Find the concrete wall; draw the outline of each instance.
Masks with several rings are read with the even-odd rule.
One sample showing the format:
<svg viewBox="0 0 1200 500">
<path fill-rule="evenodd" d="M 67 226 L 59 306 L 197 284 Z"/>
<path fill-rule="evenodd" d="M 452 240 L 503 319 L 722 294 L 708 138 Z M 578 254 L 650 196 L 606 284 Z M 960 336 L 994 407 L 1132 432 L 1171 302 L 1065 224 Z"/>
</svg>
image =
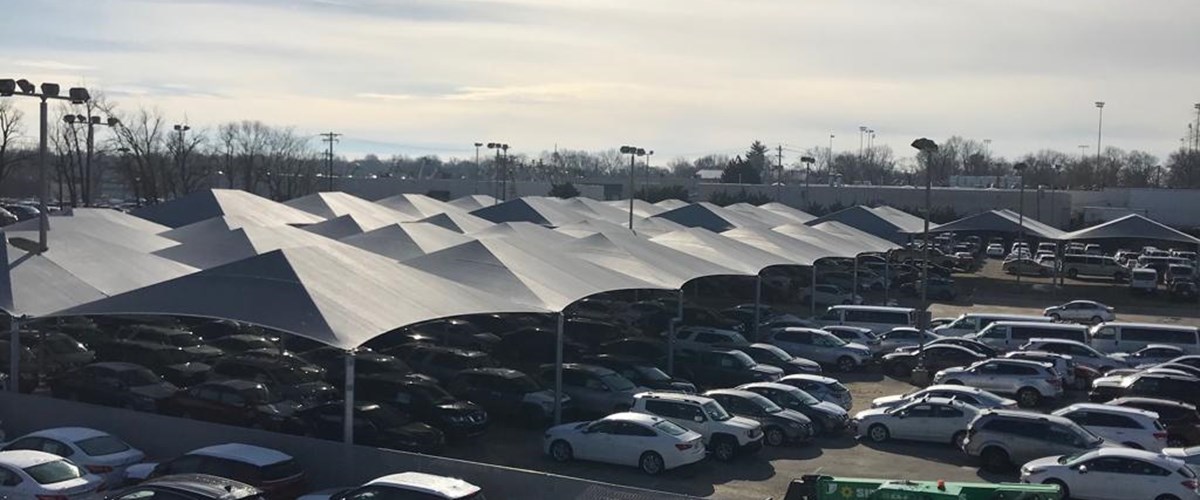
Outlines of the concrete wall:
<svg viewBox="0 0 1200 500">
<path fill-rule="evenodd" d="M 1 392 L 0 397 L 0 418 L 9 439 L 40 429 L 63 426 L 84 426 L 103 430 L 118 436 L 155 458 L 169 458 L 203 446 L 232 442 L 251 444 L 279 450 L 296 458 L 306 471 L 312 490 L 341 486 L 355 485 L 386 474 L 405 471 L 416 471 L 461 478 L 482 487 L 489 498 L 621 499 L 684 499 L 688 497 L 541 473 L 451 459 L 358 446 L 345 446 L 336 442 L 305 438 L 78 403 L 45 397 Z"/>
<path fill-rule="evenodd" d="M 352 179 L 339 179 L 336 188 L 343 191 L 368 200 L 375 200 L 401 193 L 427 194 L 431 192 L 447 192 L 450 199 L 469 195 L 482 194 L 499 197 L 498 184 L 490 181 L 478 181 L 433 179 L 409 180 L 391 178 L 373 179 L 354 178 Z M 519 182 L 507 184 L 504 190 L 508 198 L 527 196 L 547 196 L 552 186 L 547 182 Z M 575 186 L 583 196 L 598 199 L 605 199 L 603 187 L 596 185 L 587 185 L 575 183 Z"/>
</svg>

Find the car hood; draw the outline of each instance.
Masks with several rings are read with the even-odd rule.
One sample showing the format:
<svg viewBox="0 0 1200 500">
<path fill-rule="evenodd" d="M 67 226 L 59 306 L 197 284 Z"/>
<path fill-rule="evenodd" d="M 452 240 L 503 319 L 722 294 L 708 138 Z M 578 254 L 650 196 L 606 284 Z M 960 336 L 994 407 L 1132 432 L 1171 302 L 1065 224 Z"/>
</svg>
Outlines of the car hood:
<svg viewBox="0 0 1200 500">
<path fill-rule="evenodd" d="M 958 374 L 967 373 L 966 367 L 950 367 L 952 368 L 947 368 L 940 371 L 935 374 L 935 377 L 941 377 Z"/>
<path fill-rule="evenodd" d="M 549 389 L 525 394 L 523 398 L 522 397 L 523 402 L 542 405 L 547 404 L 552 405 L 554 402 L 554 392 Z M 565 403 L 572 399 L 564 392 L 562 395 L 562 401 Z"/>
<path fill-rule="evenodd" d="M 280 401 L 273 403 L 260 405 L 256 407 L 257 411 L 267 416 L 274 417 L 287 417 L 291 416 L 302 407 L 301 405 L 292 401 Z"/>
<path fill-rule="evenodd" d="M 567 423 L 551 427 L 546 430 L 546 434 L 558 435 L 559 436 L 566 434 L 577 434 L 582 432 L 582 430 L 592 421 L 584 421 L 582 422 L 575 422 Z"/>
<path fill-rule="evenodd" d="M 221 356 L 225 351 L 215 347 L 202 345 L 200 346 L 195 346 L 183 348 L 183 351 L 188 354 L 198 358 L 211 358 Z"/>
<path fill-rule="evenodd" d="M 752 371 L 774 375 L 783 376 L 784 370 L 778 367 L 769 365 L 759 364 L 751 368 Z"/>
<path fill-rule="evenodd" d="M 892 361 L 915 358 L 918 354 L 913 350 L 907 350 L 903 351 L 898 351 L 889 353 L 882 356 L 881 360 L 886 361 Z"/>
<path fill-rule="evenodd" d="M 1098 387 L 1121 387 L 1124 376 L 1105 376 L 1093 380 L 1092 383 L 1093 388 Z"/>
<path fill-rule="evenodd" d="M 868 355 L 870 354 L 870 349 L 866 345 L 856 342 L 851 342 L 842 347 L 850 349 L 859 351 Z"/>
<path fill-rule="evenodd" d="M 192 361 L 194 362 L 190 362 L 170 365 L 163 367 L 163 371 L 168 371 L 173 374 L 185 377 L 191 377 L 211 371 L 211 366 L 205 363 Z"/>
<path fill-rule="evenodd" d="M 167 383 L 157 384 L 144 386 L 132 387 L 128 391 L 136 395 L 155 400 L 168 398 L 178 390 L 174 385 Z"/>
<path fill-rule="evenodd" d="M 1059 466 L 1058 459 L 1061 458 L 1061 454 L 1056 456 L 1051 456 L 1035 459 L 1024 464 L 1023 468 L 1034 470 Z"/>
<path fill-rule="evenodd" d="M 783 411 L 773 414 L 772 416 L 804 424 L 811 424 L 811 420 L 805 415 L 795 410 L 789 409 L 783 409 Z"/>
<path fill-rule="evenodd" d="M 905 399 L 905 395 L 892 395 L 876 398 L 872 402 L 872 408 L 887 408 L 900 403 Z"/>
<path fill-rule="evenodd" d="M 799 369 L 803 371 L 810 372 L 814 371 L 819 372 L 820 370 L 820 366 L 817 362 L 802 358 L 793 358 L 787 362 L 788 365 Z"/>
<path fill-rule="evenodd" d="M 755 420 L 743 417 L 734 416 L 731 419 L 721 423 L 721 424 L 748 430 L 755 429 L 761 427 L 760 423 Z"/>
<path fill-rule="evenodd" d="M 841 407 L 833 403 L 826 401 L 822 401 L 819 403 L 810 407 L 822 413 L 837 416 L 848 416 L 848 412 Z"/>
</svg>

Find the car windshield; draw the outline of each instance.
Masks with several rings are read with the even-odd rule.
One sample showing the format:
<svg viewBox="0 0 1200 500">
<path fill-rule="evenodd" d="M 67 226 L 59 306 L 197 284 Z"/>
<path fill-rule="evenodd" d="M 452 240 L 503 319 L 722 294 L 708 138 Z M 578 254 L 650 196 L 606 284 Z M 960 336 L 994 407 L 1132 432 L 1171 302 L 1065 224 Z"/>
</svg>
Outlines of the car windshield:
<svg viewBox="0 0 1200 500">
<path fill-rule="evenodd" d="M 747 398 L 753 403 L 761 408 L 768 414 L 774 414 L 782 411 L 783 409 L 770 400 L 763 396 L 755 394 Z"/>
<path fill-rule="evenodd" d="M 130 446 L 114 436 L 104 435 L 90 438 L 75 442 L 76 446 L 89 456 L 101 456 L 124 452 L 130 449 Z"/>
<path fill-rule="evenodd" d="M 419 391 L 422 391 L 432 404 L 444 404 L 456 402 L 456 398 L 440 386 L 431 384 L 417 386 Z"/>
<path fill-rule="evenodd" d="M 714 421 L 725 421 L 730 419 L 733 417 L 728 413 L 727 413 L 723 407 L 711 401 L 703 404 L 702 407 L 708 418 Z"/>
<path fill-rule="evenodd" d="M 1087 447 L 1091 448 L 1100 444 L 1103 440 L 1103 439 L 1086 428 L 1077 425 L 1071 427 L 1075 433 Z"/>
<path fill-rule="evenodd" d="M 758 364 L 748 355 L 741 351 L 732 351 L 730 354 L 739 361 L 742 367 L 752 367 Z"/>
<path fill-rule="evenodd" d="M 790 393 L 806 406 L 817 405 L 820 401 L 805 391 L 798 389 L 792 388 L 794 389 L 788 392 Z"/>
<path fill-rule="evenodd" d="M 202 345 L 199 339 L 192 335 L 184 334 L 170 336 L 170 344 L 179 347 L 193 347 Z"/>
<path fill-rule="evenodd" d="M 666 420 L 663 420 L 652 425 L 654 428 L 670 436 L 679 436 L 685 434 L 687 430 L 678 425 Z"/>
<path fill-rule="evenodd" d="M 646 379 L 652 381 L 669 381 L 671 377 L 658 368 L 649 366 L 638 366 L 633 368 Z"/>
<path fill-rule="evenodd" d="M 600 380 L 613 391 L 626 391 L 634 389 L 636 387 L 629 380 L 615 373 L 610 373 L 612 374 L 601 375 Z"/>
<path fill-rule="evenodd" d="M 137 387 L 160 384 L 162 381 L 158 376 L 148 369 L 137 369 L 127 371 L 121 374 L 121 379 L 132 387 Z"/>
<path fill-rule="evenodd" d="M 531 378 L 527 376 L 520 376 L 507 379 L 507 382 L 506 386 L 513 392 L 525 393 L 534 392 L 542 390 L 540 386 Z"/>
<path fill-rule="evenodd" d="M 1067 464 L 1073 462 L 1077 460 L 1084 455 L 1090 453 L 1095 450 L 1088 449 L 1080 451 L 1070 454 L 1059 457 L 1057 461 L 1060 464 Z"/>
<path fill-rule="evenodd" d="M 756 346 L 755 352 L 759 353 L 764 357 L 770 358 L 779 361 L 789 361 L 794 358 L 785 351 L 773 345 L 764 345 L 762 346 Z"/>
<path fill-rule="evenodd" d="M 838 347 L 847 345 L 847 342 L 829 333 L 817 333 L 815 331 L 813 337 L 815 345 L 829 347 Z"/>
<path fill-rule="evenodd" d="M 36 465 L 23 469 L 26 474 L 38 483 L 43 485 L 57 483 L 79 478 L 81 477 L 81 472 L 79 468 L 67 460 L 57 460 Z"/>
</svg>

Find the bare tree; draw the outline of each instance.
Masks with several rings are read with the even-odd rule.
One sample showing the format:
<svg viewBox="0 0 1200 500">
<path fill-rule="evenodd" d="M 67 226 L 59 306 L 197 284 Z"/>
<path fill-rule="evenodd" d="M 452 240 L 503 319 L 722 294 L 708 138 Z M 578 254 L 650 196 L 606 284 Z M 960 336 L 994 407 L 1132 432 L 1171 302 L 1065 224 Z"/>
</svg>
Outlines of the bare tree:
<svg viewBox="0 0 1200 500">
<path fill-rule="evenodd" d="M 168 170 L 168 159 L 164 144 L 164 120 L 160 111 L 143 108 L 130 115 L 121 117 L 122 125 L 117 128 L 116 133 L 117 146 L 126 149 L 127 160 L 123 173 L 127 183 L 134 187 L 135 193 L 153 203 L 166 195 L 169 191 L 166 187 L 172 179 Z"/>
<path fill-rule="evenodd" d="M 9 100 L 0 100 L 0 185 L 10 176 L 13 171 L 28 159 L 28 154 L 17 148 L 18 142 L 23 136 L 23 112 L 15 108 Z"/>
<path fill-rule="evenodd" d="M 203 129 L 197 130 L 193 129 L 184 134 L 177 131 L 170 133 L 170 139 L 166 141 L 166 149 L 173 162 L 175 175 L 171 177 L 171 194 L 178 196 L 184 196 L 198 189 L 208 180 L 212 172 L 213 163 L 206 158 L 193 158 L 193 156 L 199 157 L 198 150 L 202 149 L 207 141 L 207 130 Z"/>
</svg>

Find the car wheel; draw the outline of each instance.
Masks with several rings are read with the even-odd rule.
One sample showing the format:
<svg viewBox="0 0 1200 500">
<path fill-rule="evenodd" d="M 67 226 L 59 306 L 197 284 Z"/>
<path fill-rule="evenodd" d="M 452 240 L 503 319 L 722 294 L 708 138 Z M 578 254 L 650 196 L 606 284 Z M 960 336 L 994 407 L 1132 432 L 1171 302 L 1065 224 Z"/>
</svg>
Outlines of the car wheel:
<svg viewBox="0 0 1200 500">
<path fill-rule="evenodd" d="M 720 461 L 727 462 L 733 460 L 736 450 L 734 442 L 728 436 L 717 440 L 713 445 L 713 453 L 715 458 Z"/>
<path fill-rule="evenodd" d="M 1168 494 L 1164 494 L 1159 496 L 1154 499 L 1156 500 L 1179 500 L 1178 496 Z"/>
<path fill-rule="evenodd" d="M 1076 279 L 1078 275 L 1078 273 L 1077 269 L 1068 269 L 1066 273 L 1067 277 L 1071 279 Z"/>
<path fill-rule="evenodd" d="M 1054 485 L 1058 487 L 1061 494 L 1061 498 L 1070 498 L 1069 489 L 1063 481 L 1055 479 L 1044 480 L 1042 484 L 1049 485 Z"/>
<path fill-rule="evenodd" d="M 837 359 L 836 364 L 839 370 L 843 372 L 849 372 L 853 370 L 857 365 L 854 359 L 848 356 L 843 356 Z"/>
<path fill-rule="evenodd" d="M 868 429 L 867 436 L 871 441 L 878 443 L 884 442 L 890 439 L 890 432 L 883 424 L 874 424 Z"/>
<path fill-rule="evenodd" d="M 992 472 L 1004 472 L 1012 466 L 1011 461 L 1007 452 L 1002 449 L 994 447 L 989 447 L 981 452 L 981 459 L 985 470 Z"/>
<path fill-rule="evenodd" d="M 639 462 L 639 467 L 646 475 L 659 475 L 665 468 L 665 466 L 662 458 L 657 452 L 647 451 L 641 455 Z"/>
<path fill-rule="evenodd" d="M 1040 393 L 1036 389 L 1028 388 L 1023 388 L 1017 392 L 1017 398 L 1020 406 L 1026 408 L 1036 407 L 1040 404 L 1042 397 Z"/>
<path fill-rule="evenodd" d="M 766 430 L 764 437 L 765 443 L 770 446 L 780 446 L 786 442 L 786 436 L 782 429 L 775 427 L 771 427 Z"/>
<path fill-rule="evenodd" d="M 957 449 L 962 449 L 962 448 L 967 436 L 967 431 L 958 431 L 953 434 L 951 440 L 951 444 Z"/>
<path fill-rule="evenodd" d="M 1103 319 L 1099 316 L 1093 316 L 1091 319 L 1092 324 L 1099 324 L 1103 322 Z"/>
<path fill-rule="evenodd" d="M 1057 322 L 1061 321 L 1061 316 L 1057 313 L 1053 313 L 1049 316 L 1052 321 Z"/>
<path fill-rule="evenodd" d="M 551 444 L 550 451 L 550 455 L 555 461 L 562 462 L 566 462 L 572 460 L 573 456 L 573 451 L 569 443 L 563 440 L 556 440 Z"/>
</svg>

